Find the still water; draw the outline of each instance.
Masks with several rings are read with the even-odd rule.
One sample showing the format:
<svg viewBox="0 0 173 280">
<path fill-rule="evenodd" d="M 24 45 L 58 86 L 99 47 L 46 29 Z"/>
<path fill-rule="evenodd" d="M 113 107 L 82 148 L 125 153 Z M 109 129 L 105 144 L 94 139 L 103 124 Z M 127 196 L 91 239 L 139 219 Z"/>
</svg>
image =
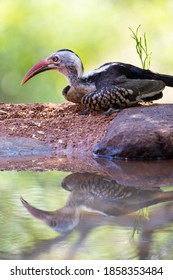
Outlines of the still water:
<svg viewBox="0 0 173 280">
<path fill-rule="evenodd" d="M 98 259 L 118 260 L 131 259 L 173 259 L 173 161 L 139 162 L 125 162 L 100 159 L 94 159 L 86 167 L 84 158 L 77 165 L 78 159 L 63 164 L 59 169 L 59 159 L 57 163 L 58 168 L 56 169 L 55 159 L 49 160 L 49 166 L 40 169 L 41 161 L 36 159 L 22 164 L 24 171 L 16 171 L 21 164 L 14 162 L 1 163 L 0 182 L 0 259 Z M 8 165 L 10 170 L 6 171 Z M 1 166 L 6 166 L 4 170 Z"/>
</svg>

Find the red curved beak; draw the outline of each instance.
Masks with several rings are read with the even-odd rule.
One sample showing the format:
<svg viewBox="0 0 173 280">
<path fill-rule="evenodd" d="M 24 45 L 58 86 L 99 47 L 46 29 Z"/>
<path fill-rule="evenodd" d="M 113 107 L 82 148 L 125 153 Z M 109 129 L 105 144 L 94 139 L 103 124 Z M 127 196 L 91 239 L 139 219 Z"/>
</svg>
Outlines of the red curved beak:
<svg viewBox="0 0 173 280">
<path fill-rule="evenodd" d="M 21 85 L 25 84 L 27 81 L 36 75 L 42 72 L 49 70 L 54 69 L 56 68 L 52 61 L 48 58 L 44 59 L 39 62 L 35 65 L 27 72 L 22 80 Z"/>
<path fill-rule="evenodd" d="M 24 197 L 20 197 L 20 199 L 23 205 L 28 211 L 31 215 L 40 220 L 45 221 L 49 218 L 47 217 L 52 217 L 52 212 L 41 210 L 30 205 L 27 201 L 22 198 Z"/>
</svg>

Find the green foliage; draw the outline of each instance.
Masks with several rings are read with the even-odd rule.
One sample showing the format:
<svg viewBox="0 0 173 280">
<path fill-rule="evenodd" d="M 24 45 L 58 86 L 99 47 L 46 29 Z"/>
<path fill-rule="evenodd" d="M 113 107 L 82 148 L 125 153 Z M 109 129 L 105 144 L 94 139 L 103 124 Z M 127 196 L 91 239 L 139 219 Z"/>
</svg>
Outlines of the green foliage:
<svg viewBox="0 0 173 280">
<path fill-rule="evenodd" d="M 129 28 L 131 31 L 131 37 L 135 40 L 136 46 L 136 50 L 141 62 L 143 70 L 144 69 L 148 69 L 150 68 L 151 60 L 151 51 L 149 54 L 148 49 L 146 35 L 146 33 L 143 33 L 143 34 L 141 37 L 138 33 L 139 29 L 141 25 L 139 25 L 135 32 L 133 29 Z"/>
</svg>

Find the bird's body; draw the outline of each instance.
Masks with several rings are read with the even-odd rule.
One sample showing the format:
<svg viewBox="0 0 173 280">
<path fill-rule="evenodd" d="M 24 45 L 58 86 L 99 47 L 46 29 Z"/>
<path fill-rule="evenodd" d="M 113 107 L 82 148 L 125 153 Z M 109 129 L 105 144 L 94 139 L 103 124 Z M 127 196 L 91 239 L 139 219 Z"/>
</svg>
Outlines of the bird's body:
<svg viewBox="0 0 173 280">
<path fill-rule="evenodd" d="M 162 92 L 166 85 L 173 87 L 173 76 L 155 73 L 149 70 L 142 69 L 138 67 L 129 64 L 118 62 L 113 62 L 107 63 L 92 71 L 85 74 L 83 72 L 84 70 L 83 65 L 79 57 L 71 50 L 63 49 L 54 53 L 47 58 L 41 61 L 31 68 L 24 78 L 22 84 L 24 83 L 32 77 L 41 72 L 51 69 L 55 69 L 66 77 L 69 83 L 69 85 L 63 89 L 63 96 L 69 101 L 76 103 L 82 103 L 87 108 L 92 111 L 106 111 L 133 106 L 143 101 L 151 101 L 159 99 L 162 97 Z"/>
</svg>

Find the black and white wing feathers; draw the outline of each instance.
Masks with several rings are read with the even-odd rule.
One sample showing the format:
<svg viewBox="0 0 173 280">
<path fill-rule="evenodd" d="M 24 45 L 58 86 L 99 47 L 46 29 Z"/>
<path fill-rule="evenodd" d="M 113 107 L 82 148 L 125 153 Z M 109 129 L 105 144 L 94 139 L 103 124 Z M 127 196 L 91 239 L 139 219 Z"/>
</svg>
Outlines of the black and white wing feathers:
<svg viewBox="0 0 173 280">
<path fill-rule="evenodd" d="M 87 107 L 93 110 L 107 110 L 111 108 L 120 108 L 132 106 L 142 101 L 150 101 L 158 99 L 162 97 L 162 91 L 165 87 L 165 82 L 159 79 L 160 76 L 155 79 L 154 78 L 156 74 L 148 70 L 144 70 L 140 68 L 128 64 L 118 63 L 108 63 L 89 73 L 88 74 L 87 79 L 96 86 L 96 91 L 89 93 L 82 98 L 82 103 Z"/>
</svg>

